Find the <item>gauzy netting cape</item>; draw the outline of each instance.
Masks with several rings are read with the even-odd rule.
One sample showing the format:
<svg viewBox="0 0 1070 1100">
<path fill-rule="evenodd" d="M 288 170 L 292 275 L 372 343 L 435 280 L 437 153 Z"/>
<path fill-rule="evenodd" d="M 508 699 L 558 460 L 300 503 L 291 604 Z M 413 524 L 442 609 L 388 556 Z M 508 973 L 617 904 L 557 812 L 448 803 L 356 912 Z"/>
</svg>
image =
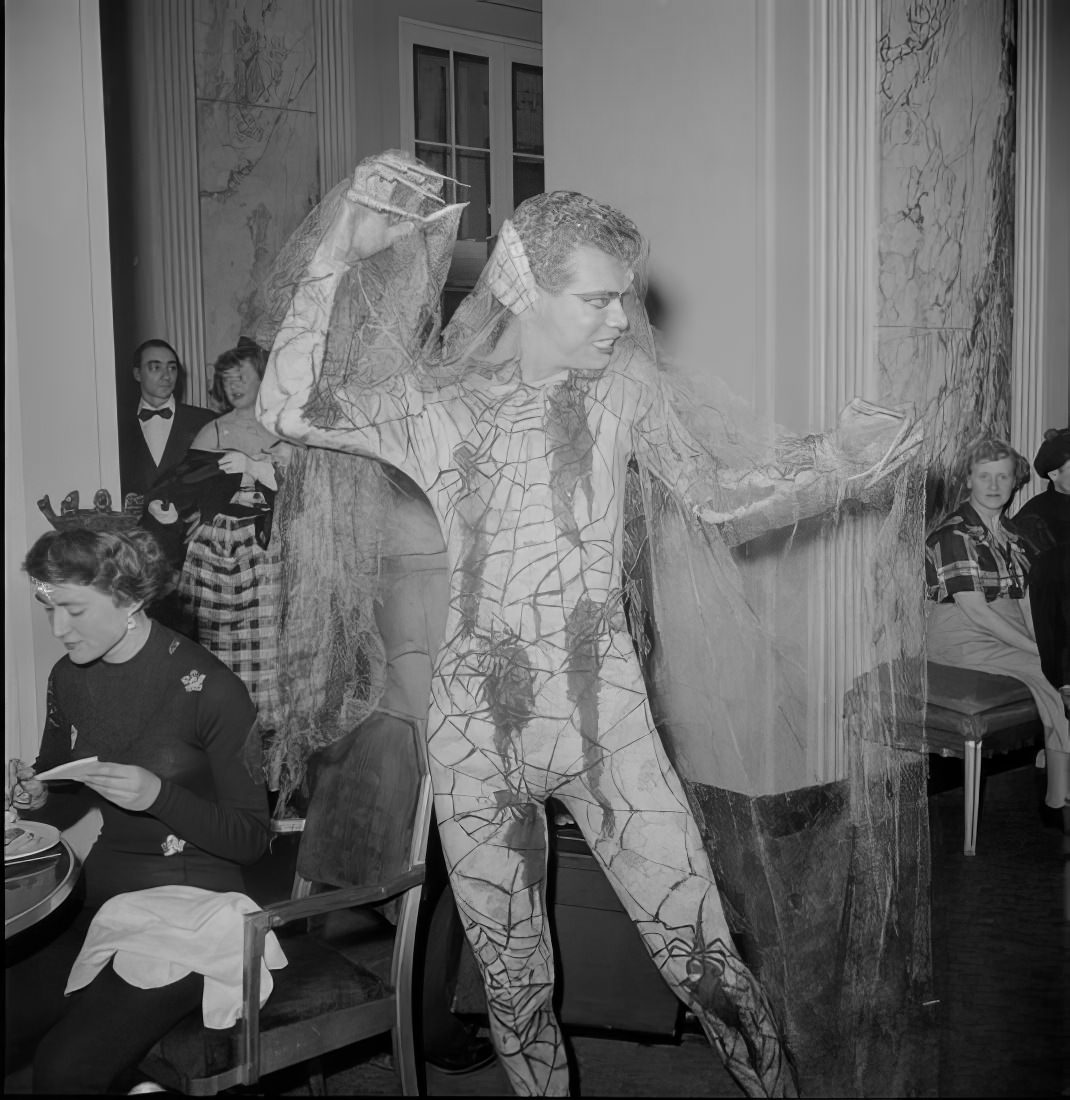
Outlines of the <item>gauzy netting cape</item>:
<svg viewBox="0 0 1070 1100">
<path fill-rule="evenodd" d="M 857 628 L 866 670 L 920 653 L 919 563 L 909 536 L 919 476 L 912 461 L 920 436 L 910 418 L 856 400 L 831 432 L 801 437 L 761 424 L 725 390 L 714 403 L 698 399 L 671 365 L 662 363 L 659 378 L 677 415 L 699 446 L 687 503 L 641 465 L 633 464 L 625 529 L 626 588 L 633 634 L 645 664 L 655 716 L 682 775 L 748 794 L 765 793 L 768 754 L 777 752 L 777 738 L 801 737 L 806 717 L 805 691 L 793 671 L 792 645 L 782 641 L 806 578 L 786 566 L 797 536 L 826 538 L 844 514 L 870 513 L 872 554 L 846 566 L 864 570 L 865 620 Z M 461 209 L 439 199 L 441 180 L 404 155 L 391 153 L 361 163 L 355 178 L 334 188 L 288 241 L 262 291 L 256 340 L 267 347 L 338 206 L 356 186 L 364 201 L 414 230 L 349 270 L 333 308 L 323 368 L 304 414 L 329 427 L 338 411 L 335 395 L 385 385 L 398 374 L 432 391 L 474 372 L 501 379 L 518 370 L 518 324 L 530 275 L 520 244 L 508 221 L 474 290 L 441 334 L 439 305 Z M 391 538 L 393 491 L 377 462 L 312 448 L 293 464 L 279 504 L 286 572 L 280 653 L 283 700 L 290 713 L 273 755 L 284 792 L 299 783 L 306 753 L 344 733 L 374 706 L 382 681 L 382 656 L 371 613 L 379 581 L 379 560 Z M 643 301 L 642 263 L 637 264 L 635 292 L 624 299 L 630 327 L 614 346 L 615 364 L 656 361 L 655 343 Z M 864 713 L 888 716 L 902 687 L 894 670 L 891 684 L 874 677 Z M 755 694 L 772 690 L 771 723 L 756 718 Z M 429 508 L 422 529 L 429 547 L 443 545 Z M 715 523 L 697 523 L 693 503 L 701 498 Z M 754 568 L 752 548 L 758 544 L 773 561 Z"/>
</svg>

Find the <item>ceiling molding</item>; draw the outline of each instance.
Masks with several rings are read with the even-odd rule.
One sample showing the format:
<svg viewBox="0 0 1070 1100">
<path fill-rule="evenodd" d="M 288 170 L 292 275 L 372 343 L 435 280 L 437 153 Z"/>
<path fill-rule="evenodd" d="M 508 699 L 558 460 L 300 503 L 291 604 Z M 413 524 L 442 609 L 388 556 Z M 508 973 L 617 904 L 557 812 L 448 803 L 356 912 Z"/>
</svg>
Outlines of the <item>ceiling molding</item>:
<svg viewBox="0 0 1070 1100">
<path fill-rule="evenodd" d="M 518 9 L 541 15 L 542 11 L 542 0 L 477 0 L 477 2 L 498 5 Z"/>
</svg>

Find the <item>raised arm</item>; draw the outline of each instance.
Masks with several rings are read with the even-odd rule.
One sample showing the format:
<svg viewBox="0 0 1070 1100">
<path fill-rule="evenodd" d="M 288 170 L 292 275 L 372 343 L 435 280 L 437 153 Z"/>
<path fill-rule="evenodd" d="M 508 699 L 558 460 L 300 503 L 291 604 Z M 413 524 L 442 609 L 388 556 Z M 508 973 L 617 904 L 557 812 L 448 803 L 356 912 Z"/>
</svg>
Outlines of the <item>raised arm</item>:
<svg viewBox="0 0 1070 1100">
<path fill-rule="evenodd" d="M 385 155 L 359 166 L 349 190 L 326 200 L 321 234 L 306 263 L 293 273 L 293 294 L 274 340 L 266 373 L 258 394 L 257 414 L 262 424 L 277 435 L 295 441 L 385 459 L 423 482 L 425 473 L 410 431 L 412 418 L 424 410 L 424 393 L 412 380 L 438 292 L 432 273 L 443 267 L 437 260 L 448 256 L 459 207 L 445 207 L 426 215 L 398 205 L 397 191 L 423 193 L 411 177 L 427 170 Z M 329 346 L 335 366 L 340 358 L 343 370 L 326 373 Z M 339 302 L 339 292 L 345 286 L 348 297 Z"/>
</svg>

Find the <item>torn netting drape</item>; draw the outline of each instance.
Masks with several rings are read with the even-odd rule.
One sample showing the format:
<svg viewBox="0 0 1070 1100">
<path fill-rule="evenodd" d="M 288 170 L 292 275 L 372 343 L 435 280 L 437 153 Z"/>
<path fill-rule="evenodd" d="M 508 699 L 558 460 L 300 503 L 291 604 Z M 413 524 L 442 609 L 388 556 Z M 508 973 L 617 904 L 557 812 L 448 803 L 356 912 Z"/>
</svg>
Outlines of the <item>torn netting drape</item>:
<svg viewBox="0 0 1070 1100">
<path fill-rule="evenodd" d="M 713 499 L 734 516 L 715 530 L 695 524 L 663 484 L 640 467 L 633 468 L 625 551 L 628 604 L 646 608 L 646 615 L 630 617 L 644 656 L 654 717 L 682 778 L 754 797 L 846 777 L 847 759 L 820 760 L 819 740 L 829 732 L 815 727 L 815 693 L 826 689 L 839 694 L 825 701 L 824 718 L 834 725 L 848 704 L 860 736 L 890 745 L 901 716 L 914 717 L 921 693 L 923 620 L 920 580 L 924 497 L 921 471 L 913 457 L 919 436 L 914 422 L 861 402 L 851 403 L 832 432 L 802 437 L 762 424 L 722 386 L 712 406 L 669 382 L 681 420 L 705 448 L 722 490 Z M 763 485 L 789 480 L 797 491 L 762 497 Z M 816 650 L 826 644 L 823 682 L 815 687 Z"/>
<path fill-rule="evenodd" d="M 385 685 L 388 658 L 374 617 L 386 593 L 384 577 L 397 576 L 397 567 L 384 569 L 384 559 L 403 559 L 405 555 L 433 556 L 444 548 L 431 509 L 402 490 L 378 461 L 319 448 L 297 450 L 276 504 L 284 567 L 280 607 L 279 672 L 282 715 L 279 731 L 267 750 L 266 775 L 282 806 L 301 785 L 310 755 L 346 734 L 376 709 Z M 411 168 L 413 186 L 392 185 L 383 191 L 383 198 L 398 209 L 392 220 L 403 221 L 403 214 L 423 220 L 422 229 L 350 271 L 334 304 L 321 377 L 308 409 L 321 423 L 332 424 L 338 413 L 332 394 L 350 388 L 374 387 L 401 373 L 420 378 L 440 335 L 440 301 L 462 207 L 444 207 L 438 196 L 442 184 L 417 168 Z M 288 240 L 260 289 L 245 327 L 262 347 L 271 347 L 299 282 L 306 277 L 309 262 L 351 184 L 349 179 L 334 187 Z"/>
<path fill-rule="evenodd" d="M 701 401 L 675 370 L 658 375 L 672 408 L 697 443 L 695 461 L 704 495 L 721 520 L 720 526 L 699 526 L 648 470 L 637 468 L 626 525 L 633 565 L 622 580 L 631 595 L 633 629 L 641 648 L 656 641 L 646 663 L 658 723 L 683 777 L 754 795 L 782 786 L 768 760 L 788 750 L 805 761 L 814 704 L 806 666 L 819 616 L 835 634 L 841 675 L 833 682 L 844 695 L 859 677 L 885 666 L 887 692 L 878 678 L 863 709 L 874 726 L 886 725 L 917 666 L 901 658 L 920 651 L 920 609 L 912 460 L 919 438 L 911 418 L 855 401 L 831 432 L 799 437 L 762 423 L 725 390 Z M 345 733 L 363 710 L 373 709 L 382 684 L 382 658 L 372 614 L 379 591 L 384 536 L 389 539 L 392 489 L 373 460 L 312 449 L 294 465 L 280 505 L 288 563 L 283 601 L 282 678 L 287 721 L 273 752 L 273 774 L 285 794 L 299 783 L 307 753 Z M 373 178 L 395 221 L 410 217 L 417 230 L 347 273 L 331 317 L 324 366 L 305 414 L 327 427 L 340 415 L 335 394 L 387 386 L 400 374 L 431 390 L 471 372 L 501 376 L 519 363 L 518 324 L 494 291 L 502 284 L 494 257 L 441 336 L 438 309 L 461 207 L 444 207 L 418 167 L 408 184 Z M 350 184 L 336 186 L 287 244 L 262 292 L 255 336 L 268 347 L 313 253 Z M 655 342 L 646 316 L 639 269 L 636 293 L 625 299 L 630 329 L 613 354 L 656 359 Z M 425 544 L 441 550 L 441 537 L 429 513 Z M 814 607 L 813 590 L 823 584 L 826 606 Z M 806 763 L 794 772 L 798 787 L 809 782 Z"/>
</svg>

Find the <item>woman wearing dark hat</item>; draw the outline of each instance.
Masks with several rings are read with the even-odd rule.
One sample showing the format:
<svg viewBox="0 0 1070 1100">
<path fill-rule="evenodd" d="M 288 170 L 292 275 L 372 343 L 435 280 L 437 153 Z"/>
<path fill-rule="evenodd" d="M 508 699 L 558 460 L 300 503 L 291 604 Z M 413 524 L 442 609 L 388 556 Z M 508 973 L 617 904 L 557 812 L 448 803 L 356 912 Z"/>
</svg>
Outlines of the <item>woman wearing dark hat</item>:
<svg viewBox="0 0 1070 1100">
<path fill-rule="evenodd" d="M 1034 461 L 1034 467 L 1038 474 L 1049 479 L 1047 491 L 1032 498 L 1013 516 L 1013 525 L 1025 539 L 1031 560 L 1029 588 L 1033 620 L 1044 675 L 1059 691 L 1070 716 L 1070 428 L 1048 430 Z"/>
</svg>

